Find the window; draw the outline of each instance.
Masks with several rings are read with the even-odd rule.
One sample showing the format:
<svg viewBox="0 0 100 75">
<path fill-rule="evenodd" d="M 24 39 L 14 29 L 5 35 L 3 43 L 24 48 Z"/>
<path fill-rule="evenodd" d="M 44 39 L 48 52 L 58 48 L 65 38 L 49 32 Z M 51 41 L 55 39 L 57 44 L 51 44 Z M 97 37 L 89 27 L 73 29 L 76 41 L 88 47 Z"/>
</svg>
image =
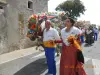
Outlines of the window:
<svg viewBox="0 0 100 75">
<path fill-rule="evenodd" d="M 32 1 L 28 1 L 28 8 L 31 9 L 33 8 L 33 2 Z"/>
<path fill-rule="evenodd" d="M 0 9 L 3 9 L 2 5 L 1 7 L 0 5 Z"/>
<path fill-rule="evenodd" d="M 0 14 L 4 13 L 4 11 L 3 6 L 0 6 Z"/>
</svg>

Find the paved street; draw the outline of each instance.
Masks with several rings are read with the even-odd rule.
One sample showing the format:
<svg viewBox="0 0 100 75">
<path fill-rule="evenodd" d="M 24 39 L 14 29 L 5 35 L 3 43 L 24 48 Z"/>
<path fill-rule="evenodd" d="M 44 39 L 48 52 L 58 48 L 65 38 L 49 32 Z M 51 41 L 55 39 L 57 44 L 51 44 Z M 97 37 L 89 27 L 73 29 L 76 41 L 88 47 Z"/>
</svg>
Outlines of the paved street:
<svg viewBox="0 0 100 75">
<path fill-rule="evenodd" d="M 15 54 L 11 53 L 10 53 L 9 57 L 7 55 L 6 59 L 4 58 L 5 56 L 0 57 L 0 60 L 5 61 L 6 62 L 4 63 L 1 62 L 2 65 L 0 65 L 0 75 L 45 75 L 45 74 L 47 71 L 47 66 L 45 62 L 46 61 L 45 57 L 44 52 L 40 52 L 40 51 L 33 50 L 33 48 L 30 48 L 26 50 L 17 51 L 13 53 Z M 88 75 L 100 75 L 100 44 L 99 46 L 100 42 L 100 35 L 98 41 L 96 41 L 93 45 L 93 46 L 86 47 L 83 43 L 83 51 L 85 58 L 85 63 L 84 68 L 87 74 Z M 60 56 L 58 57 L 56 57 L 57 73 L 57 75 L 59 75 L 59 70 Z M 4 60 L 8 59 L 8 58 L 12 58 L 14 60 L 9 61 L 7 60 L 7 62 Z M 20 57 L 17 56 L 21 55 L 20 56 Z"/>
<path fill-rule="evenodd" d="M 100 75 L 100 47 L 99 42 L 100 44 L 100 37 L 99 40 L 94 43 L 93 46 L 88 47 L 84 47 L 84 44 L 83 47 L 83 51 L 85 58 L 85 63 L 84 67 L 86 72 L 87 72 L 87 75 Z M 47 65 L 45 63 L 45 59 L 44 52 L 38 52 L 34 54 L 35 55 L 31 57 L 30 60 L 31 60 L 32 58 L 33 62 L 27 65 L 23 68 L 14 74 L 15 75 L 45 75 L 45 74 L 47 71 Z M 57 75 L 59 75 L 59 65 L 60 57 L 56 57 L 57 72 Z"/>
<path fill-rule="evenodd" d="M 35 56 L 33 56 L 29 59 L 34 61 L 28 65 L 27 65 L 19 71 L 13 75 L 45 75 L 45 74 L 47 71 L 47 66 L 45 62 L 46 60 L 44 54 L 44 52 L 39 53 L 41 52 L 38 53 L 38 52 L 33 55 Z M 60 57 L 56 57 L 57 64 L 56 62 L 57 67 L 57 71 L 58 73 L 59 67 L 59 63 Z M 58 75 L 59 74 L 57 74 L 57 75 Z"/>
</svg>

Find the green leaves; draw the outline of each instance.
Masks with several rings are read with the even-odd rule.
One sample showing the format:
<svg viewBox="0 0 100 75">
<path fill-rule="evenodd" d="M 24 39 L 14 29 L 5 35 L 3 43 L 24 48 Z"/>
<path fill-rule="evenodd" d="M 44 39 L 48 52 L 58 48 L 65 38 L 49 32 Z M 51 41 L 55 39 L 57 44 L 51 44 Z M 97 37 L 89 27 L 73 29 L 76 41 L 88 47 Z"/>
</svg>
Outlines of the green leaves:
<svg viewBox="0 0 100 75">
<path fill-rule="evenodd" d="M 70 13 L 69 16 L 70 17 L 75 18 L 73 19 L 77 19 L 78 16 L 79 18 L 81 14 L 84 14 L 85 10 L 85 6 L 83 4 L 80 0 L 71 0 L 73 1 L 69 0 L 71 1 L 66 1 L 60 4 L 56 7 L 56 10 L 68 12 Z"/>
</svg>

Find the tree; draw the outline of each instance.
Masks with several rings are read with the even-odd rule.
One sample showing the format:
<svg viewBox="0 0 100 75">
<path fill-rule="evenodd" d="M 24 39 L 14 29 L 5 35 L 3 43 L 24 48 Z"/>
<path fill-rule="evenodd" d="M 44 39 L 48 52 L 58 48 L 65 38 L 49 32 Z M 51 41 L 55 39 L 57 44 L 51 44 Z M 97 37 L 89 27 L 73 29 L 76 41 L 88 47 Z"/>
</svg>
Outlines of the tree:
<svg viewBox="0 0 100 75">
<path fill-rule="evenodd" d="M 92 28 L 93 26 L 95 29 L 96 25 L 97 24 L 92 24 Z"/>
<path fill-rule="evenodd" d="M 69 12 L 69 14 L 67 14 L 68 16 L 73 18 L 76 19 L 78 18 L 76 17 L 80 17 L 81 14 L 84 14 L 85 10 L 85 6 L 83 4 L 80 0 L 68 0 L 60 4 L 56 7 L 56 10 L 63 11 L 67 12 L 65 13 Z"/>
<path fill-rule="evenodd" d="M 98 26 L 99 32 L 100 30 L 100 26 Z"/>
</svg>

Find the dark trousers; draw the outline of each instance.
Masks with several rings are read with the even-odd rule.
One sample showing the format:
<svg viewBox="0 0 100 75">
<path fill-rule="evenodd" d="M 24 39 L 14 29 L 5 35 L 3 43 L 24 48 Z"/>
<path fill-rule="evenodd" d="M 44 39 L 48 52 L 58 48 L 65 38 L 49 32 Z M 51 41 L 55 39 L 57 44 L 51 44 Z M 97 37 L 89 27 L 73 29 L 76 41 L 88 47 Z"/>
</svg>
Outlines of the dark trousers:
<svg viewBox="0 0 100 75">
<path fill-rule="evenodd" d="M 45 48 L 45 54 L 47 61 L 48 69 L 48 73 L 51 74 L 56 75 L 56 69 L 55 56 L 55 50 L 57 49 L 53 48 Z"/>
</svg>

